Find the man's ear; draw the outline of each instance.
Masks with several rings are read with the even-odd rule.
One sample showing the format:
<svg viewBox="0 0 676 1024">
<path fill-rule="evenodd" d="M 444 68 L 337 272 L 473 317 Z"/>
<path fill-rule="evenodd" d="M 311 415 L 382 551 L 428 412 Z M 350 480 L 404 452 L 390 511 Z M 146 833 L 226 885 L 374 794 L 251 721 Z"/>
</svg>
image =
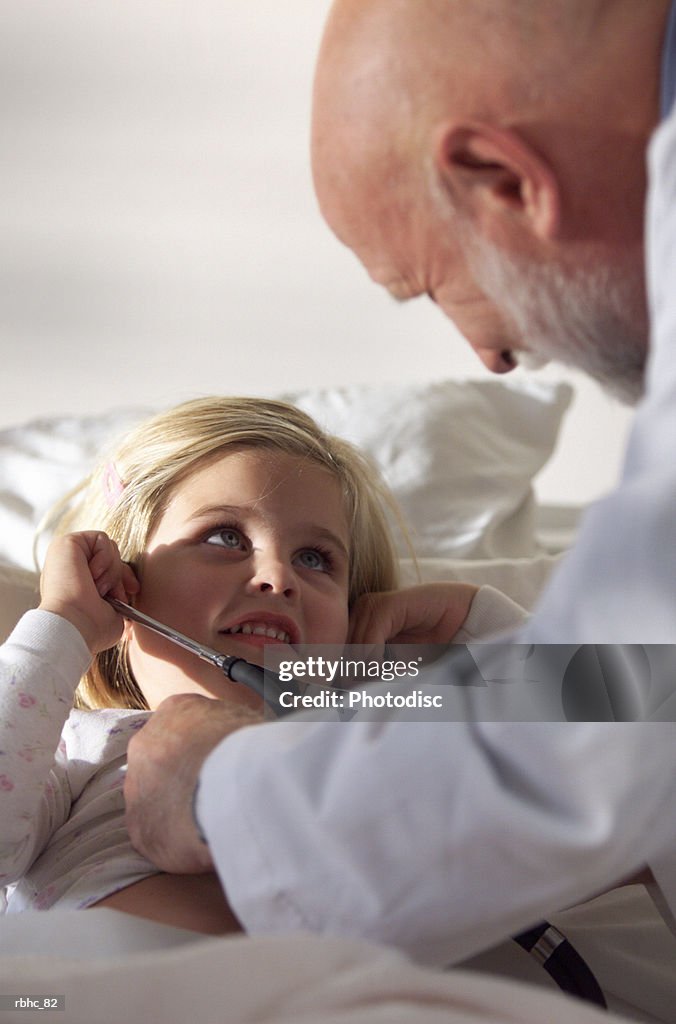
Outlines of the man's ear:
<svg viewBox="0 0 676 1024">
<path fill-rule="evenodd" d="M 507 216 L 512 223 L 516 217 L 522 227 L 541 240 L 550 240 L 558 234 L 561 209 L 559 185 L 550 164 L 515 130 L 478 122 L 444 125 L 438 131 L 435 144 L 435 166 L 442 185 L 449 191 L 458 207 L 481 223 L 486 231 L 501 230 L 495 219 Z"/>
</svg>

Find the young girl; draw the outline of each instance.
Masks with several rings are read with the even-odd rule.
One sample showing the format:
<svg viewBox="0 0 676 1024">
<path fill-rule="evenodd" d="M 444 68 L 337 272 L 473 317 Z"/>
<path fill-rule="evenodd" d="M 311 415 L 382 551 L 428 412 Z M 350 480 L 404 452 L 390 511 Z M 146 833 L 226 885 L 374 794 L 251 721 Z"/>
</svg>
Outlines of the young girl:
<svg viewBox="0 0 676 1024">
<path fill-rule="evenodd" d="M 211 398 L 189 402 L 140 425 L 92 475 L 78 504 L 61 519 L 62 535 L 50 544 L 42 576 L 40 609 L 26 614 L 0 652 L 0 878 L 10 913 L 29 908 L 108 906 L 197 931 L 220 933 L 238 928 L 214 875 L 164 875 L 132 848 L 124 826 L 123 784 L 128 740 L 167 695 L 193 692 L 233 703 L 244 721 L 261 720 L 260 699 L 216 669 L 146 629 L 124 621 L 104 598 L 114 595 L 211 648 L 262 664 L 264 644 L 343 643 L 348 637 L 350 608 L 365 608 L 363 594 L 393 591 L 397 584 L 396 563 L 385 514 L 388 498 L 372 467 L 350 445 L 321 431 L 309 417 L 287 404 L 258 399 Z M 379 601 L 364 641 L 413 629 L 414 639 L 449 639 L 466 616 L 476 588 L 415 588 L 416 600 Z"/>
</svg>

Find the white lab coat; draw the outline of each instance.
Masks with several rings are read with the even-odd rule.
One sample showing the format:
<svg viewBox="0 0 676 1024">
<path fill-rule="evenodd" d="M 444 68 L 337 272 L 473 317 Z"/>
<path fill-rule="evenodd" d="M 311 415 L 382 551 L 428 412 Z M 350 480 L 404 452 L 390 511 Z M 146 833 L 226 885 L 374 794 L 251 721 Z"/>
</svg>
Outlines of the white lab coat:
<svg viewBox="0 0 676 1024">
<path fill-rule="evenodd" d="M 229 900 L 246 929 L 254 933 L 306 930 L 358 936 L 396 945 L 426 963 L 445 964 L 522 929 L 557 908 L 574 903 L 650 861 L 672 910 L 676 905 L 676 726 L 671 723 L 411 722 L 394 710 L 386 720 L 358 723 L 287 721 L 244 730 L 229 737 L 209 757 L 202 772 L 197 811 Z M 637 413 L 622 481 L 614 493 L 588 513 L 574 552 L 565 560 L 520 641 L 531 643 L 676 643 L 676 255 L 676 117 L 672 113 L 651 142 L 647 244 L 652 333 L 647 396 Z M 676 679 L 676 648 L 662 651 L 663 683 Z M 452 660 L 436 670 L 451 679 L 455 670 Z"/>
</svg>

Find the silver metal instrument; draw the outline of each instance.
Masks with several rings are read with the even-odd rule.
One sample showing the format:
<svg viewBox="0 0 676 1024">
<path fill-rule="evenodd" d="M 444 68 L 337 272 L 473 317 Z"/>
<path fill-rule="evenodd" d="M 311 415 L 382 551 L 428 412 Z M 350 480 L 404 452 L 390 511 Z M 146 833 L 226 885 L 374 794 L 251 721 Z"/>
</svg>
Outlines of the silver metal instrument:
<svg viewBox="0 0 676 1024">
<path fill-rule="evenodd" d="M 289 712 L 279 704 L 279 696 L 282 689 L 278 676 L 273 672 L 235 656 L 225 655 L 188 637 L 177 630 L 158 621 L 128 604 L 112 597 L 105 598 L 117 612 L 126 618 L 146 627 L 177 645 L 218 668 L 230 679 L 246 686 L 264 699 L 278 717 Z M 293 688 L 286 684 L 286 691 Z"/>
</svg>

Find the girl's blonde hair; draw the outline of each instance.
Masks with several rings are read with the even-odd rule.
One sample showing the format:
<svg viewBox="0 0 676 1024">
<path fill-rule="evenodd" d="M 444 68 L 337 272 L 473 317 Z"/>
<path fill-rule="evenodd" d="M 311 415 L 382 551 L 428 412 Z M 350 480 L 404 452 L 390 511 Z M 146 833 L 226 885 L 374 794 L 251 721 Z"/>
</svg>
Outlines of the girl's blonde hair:
<svg viewBox="0 0 676 1024">
<path fill-rule="evenodd" d="M 374 466 L 351 444 L 322 430 L 313 419 L 291 404 L 268 399 L 214 396 L 190 401 L 150 418 L 133 429 L 87 479 L 57 506 L 58 533 L 92 529 L 104 530 L 117 544 L 123 560 L 136 565 L 177 486 L 197 469 L 235 449 L 254 448 L 294 455 L 325 468 L 341 483 L 350 538 L 349 595 L 350 606 L 361 594 L 392 589 L 397 586 L 397 560 L 385 509 L 389 508 L 398 519 L 394 501 Z M 80 707 L 120 707 L 143 708 L 147 706 L 127 664 L 126 646 L 123 640 L 116 647 L 98 654 L 78 688 L 76 699 Z"/>
</svg>

